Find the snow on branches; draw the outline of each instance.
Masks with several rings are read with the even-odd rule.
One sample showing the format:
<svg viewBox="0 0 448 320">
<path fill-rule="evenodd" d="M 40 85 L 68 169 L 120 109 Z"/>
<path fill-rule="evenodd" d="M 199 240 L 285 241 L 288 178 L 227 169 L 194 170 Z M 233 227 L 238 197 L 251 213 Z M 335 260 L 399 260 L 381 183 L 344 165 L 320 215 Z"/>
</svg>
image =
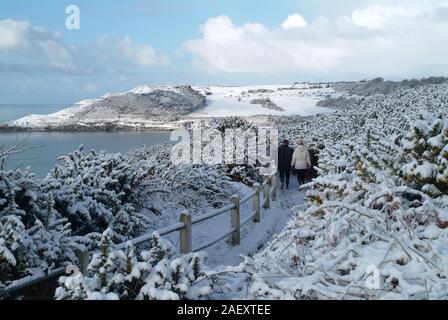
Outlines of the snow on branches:
<svg viewBox="0 0 448 320">
<path fill-rule="evenodd" d="M 52 194 L 55 203 L 55 207 L 59 213 L 70 221 L 73 229 L 76 234 L 84 235 L 95 232 L 101 233 L 109 227 L 113 228 L 117 236 L 121 240 L 129 239 L 138 236 L 147 231 L 150 222 L 148 218 L 136 209 L 138 202 L 138 188 L 148 175 L 144 166 L 134 168 L 121 154 L 110 154 L 91 152 L 84 155 L 81 148 L 61 158 L 61 164 L 55 166 L 43 182 L 43 188 L 46 193 Z"/>
<path fill-rule="evenodd" d="M 142 149 L 126 155 L 91 152 L 84 152 L 82 147 L 63 157 L 43 181 L 36 181 L 33 174 L 28 170 L 7 171 L 0 167 L 0 286 L 5 286 L 20 278 L 77 261 L 73 250 L 80 248 L 87 248 L 92 251 L 98 248 L 98 239 L 105 230 L 109 229 L 113 230 L 113 242 L 122 242 L 139 236 L 177 221 L 179 212 L 186 209 L 199 214 L 211 209 L 227 205 L 231 195 L 237 193 L 238 189 L 220 169 L 212 166 L 190 166 L 176 167 L 169 162 L 169 145 L 162 145 Z"/>
<path fill-rule="evenodd" d="M 54 204 L 49 197 L 40 193 L 39 185 L 35 183 L 33 175 L 27 170 L 4 171 L 0 169 L 0 287 L 5 286 L 17 279 L 25 276 L 32 275 L 38 272 L 51 270 L 62 263 L 67 263 L 71 261 L 76 261 L 74 250 L 82 246 L 82 242 L 77 243 L 77 239 L 71 235 L 70 225 L 66 219 L 60 218 L 55 215 Z"/>
<path fill-rule="evenodd" d="M 76 274 L 69 277 L 61 277 L 59 281 L 60 286 L 56 291 L 55 298 L 61 300 L 165 300 L 196 299 L 208 297 L 212 290 L 207 281 L 202 281 L 204 274 L 202 270 L 204 258 L 202 254 L 194 253 L 175 257 L 172 245 L 155 234 L 150 241 L 149 248 L 137 254 L 134 247 L 129 243 L 125 250 L 114 250 L 112 241 L 113 235 L 111 230 L 106 230 L 101 240 L 99 253 L 94 255 L 88 268 L 89 275 Z"/>
<path fill-rule="evenodd" d="M 347 108 L 285 130 L 285 135 L 293 134 L 308 141 L 311 147 L 317 143 L 324 145 L 319 156 L 319 177 L 307 185 L 308 202 L 304 210 L 294 209 L 294 217 L 286 228 L 268 247 L 254 258 L 256 272 L 249 286 L 251 298 L 340 299 L 439 299 L 448 297 L 448 190 L 447 186 L 448 106 L 447 84 L 410 90 L 400 90 L 390 95 L 380 95 L 367 98 L 355 98 L 358 102 Z"/>
</svg>

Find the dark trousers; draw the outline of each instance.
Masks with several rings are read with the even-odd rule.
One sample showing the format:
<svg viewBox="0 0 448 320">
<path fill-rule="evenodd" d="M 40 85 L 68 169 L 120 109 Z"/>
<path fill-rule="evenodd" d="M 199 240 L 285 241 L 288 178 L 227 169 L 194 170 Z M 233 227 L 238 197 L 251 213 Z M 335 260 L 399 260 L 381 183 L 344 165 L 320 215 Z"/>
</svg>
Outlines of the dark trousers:
<svg viewBox="0 0 448 320">
<path fill-rule="evenodd" d="M 281 183 L 284 184 L 286 179 L 286 187 L 289 187 L 290 177 L 290 170 L 279 170 L 279 174 Z"/>
<path fill-rule="evenodd" d="M 305 184 L 307 172 L 308 172 L 308 169 L 296 169 L 295 172 L 297 176 L 297 178 L 299 185 L 301 185 Z"/>
</svg>

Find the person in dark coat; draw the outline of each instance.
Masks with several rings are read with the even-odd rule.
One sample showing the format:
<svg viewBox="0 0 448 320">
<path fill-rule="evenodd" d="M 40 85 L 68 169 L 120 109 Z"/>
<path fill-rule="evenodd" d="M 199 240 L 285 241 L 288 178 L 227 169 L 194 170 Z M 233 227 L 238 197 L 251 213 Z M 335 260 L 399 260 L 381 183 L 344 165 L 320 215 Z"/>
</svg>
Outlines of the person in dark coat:
<svg viewBox="0 0 448 320">
<path fill-rule="evenodd" d="M 291 164 L 292 158 L 294 151 L 289 145 L 289 141 L 284 139 L 278 149 L 278 167 L 281 184 L 282 191 L 285 187 L 288 189 L 290 180 Z"/>
<path fill-rule="evenodd" d="M 318 167 L 318 154 L 317 150 L 313 149 L 311 149 L 309 150 L 311 162 L 311 167 L 309 171 L 309 175 L 308 180 L 311 180 L 317 178 L 318 174 L 318 173 L 315 168 L 316 167 Z"/>
</svg>

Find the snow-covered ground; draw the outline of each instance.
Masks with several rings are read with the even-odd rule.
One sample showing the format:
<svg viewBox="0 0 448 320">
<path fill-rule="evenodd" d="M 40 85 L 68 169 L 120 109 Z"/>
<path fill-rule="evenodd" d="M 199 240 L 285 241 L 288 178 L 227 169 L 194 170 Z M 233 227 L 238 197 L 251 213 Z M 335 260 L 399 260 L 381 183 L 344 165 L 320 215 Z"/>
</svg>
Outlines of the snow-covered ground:
<svg viewBox="0 0 448 320">
<path fill-rule="evenodd" d="M 305 198 L 305 191 L 298 191 L 297 183 L 292 176 L 290 190 L 278 191 L 278 197 L 276 201 L 271 201 L 271 209 L 262 209 L 261 220 L 259 224 L 251 221 L 241 228 L 241 244 L 238 246 L 232 246 L 228 240 L 223 240 L 219 242 L 211 247 L 204 250 L 208 255 L 207 263 L 210 267 L 225 266 L 236 266 L 242 262 L 241 255 L 247 256 L 251 256 L 267 246 L 274 237 L 283 230 L 292 216 L 292 208 L 304 202 Z M 193 247 L 197 246 L 212 240 L 218 235 L 230 229 L 230 213 L 220 216 L 197 225 L 193 226 Z M 252 200 L 241 206 L 241 221 L 244 221 L 252 211 Z M 248 188 L 248 193 L 252 191 Z"/>
<path fill-rule="evenodd" d="M 206 118 L 236 116 L 249 117 L 259 115 L 290 116 L 293 115 L 308 116 L 332 111 L 330 109 L 316 106 L 317 102 L 324 99 L 328 96 L 336 96 L 335 90 L 331 88 L 312 88 L 308 85 L 298 85 L 294 86 L 286 85 L 266 85 L 264 86 L 252 86 L 230 87 L 219 86 L 207 87 L 196 87 L 195 89 L 204 94 L 208 93 L 207 100 L 207 105 L 203 108 L 192 113 L 188 117 L 197 118 Z M 266 108 L 258 104 L 250 103 L 253 99 L 269 99 L 276 105 L 285 111 L 279 111 Z"/>
</svg>

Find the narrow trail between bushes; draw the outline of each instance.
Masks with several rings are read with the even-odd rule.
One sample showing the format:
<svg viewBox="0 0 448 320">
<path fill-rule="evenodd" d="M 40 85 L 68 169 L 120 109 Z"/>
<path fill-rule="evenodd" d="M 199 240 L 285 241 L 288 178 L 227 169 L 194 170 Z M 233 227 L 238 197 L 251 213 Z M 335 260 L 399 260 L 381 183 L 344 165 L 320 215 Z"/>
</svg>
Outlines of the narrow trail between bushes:
<svg viewBox="0 0 448 320">
<path fill-rule="evenodd" d="M 276 201 L 271 201 L 271 209 L 262 209 L 261 222 L 259 223 L 250 222 L 241 229 L 241 244 L 238 246 L 232 246 L 228 240 L 224 240 L 207 249 L 203 250 L 208 254 L 207 265 L 213 267 L 224 265 L 228 266 L 237 265 L 242 262 L 240 255 L 251 256 L 261 250 L 279 233 L 284 229 L 293 215 L 292 210 L 295 206 L 300 206 L 304 203 L 306 191 L 299 191 L 296 179 L 292 176 L 289 190 L 278 190 L 278 197 Z M 225 230 L 230 228 L 230 213 L 216 218 L 198 225 L 193 226 L 193 243 L 203 243 L 212 239 Z M 250 213 L 252 209 L 252 202 L 251 201 L 241 206 L 241 219 L 244 220 Z"/>
</svg>

